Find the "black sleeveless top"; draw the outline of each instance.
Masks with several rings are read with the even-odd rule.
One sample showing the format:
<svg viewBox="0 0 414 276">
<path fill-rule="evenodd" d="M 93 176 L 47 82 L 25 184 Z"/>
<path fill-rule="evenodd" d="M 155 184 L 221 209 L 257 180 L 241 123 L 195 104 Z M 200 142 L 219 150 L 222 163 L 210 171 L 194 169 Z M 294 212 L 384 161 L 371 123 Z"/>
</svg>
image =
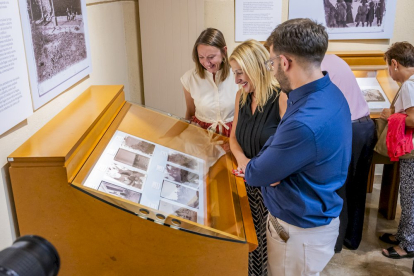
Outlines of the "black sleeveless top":
<svg viewBox="0 0 414 276">
<path fill-rule="evenodd" d="M 265 144 L 269 137 L 274 134 L 281 120 L 279 112 L 279 96 L 276 96 L 276 90 L 264 106 L 261 113 L 257 107 L 253 115 L 251 111 L 252 93 L 249 93 L 244 106 L 239 106 L 238 122 L 236 128 L 236 138 L 242 149 L 246 157 L 250 159 L 256 156 Z"/>
</svg>

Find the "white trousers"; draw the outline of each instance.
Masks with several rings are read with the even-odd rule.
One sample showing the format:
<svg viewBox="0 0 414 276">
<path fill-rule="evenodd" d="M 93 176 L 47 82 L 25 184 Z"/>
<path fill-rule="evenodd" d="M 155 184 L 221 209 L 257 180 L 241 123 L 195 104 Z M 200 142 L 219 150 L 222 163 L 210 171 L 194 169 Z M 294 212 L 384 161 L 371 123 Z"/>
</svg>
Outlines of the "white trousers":
<svg viewBox="0 0 414 276">
<path fill-rule="evenodd" d="M 333 219 L 329 225 L 311 228 L 300 228 L 287 223 L 279 219 L 278 220 L 290 237 L 286 243 L 280 238 L 268 218 L 267 223 L 267 233 L 268 267 L 268 276 L 318 276 L 328 263 L 334 254 L 334 249 L 339 231 L 339 218 Z"/>
</svg>

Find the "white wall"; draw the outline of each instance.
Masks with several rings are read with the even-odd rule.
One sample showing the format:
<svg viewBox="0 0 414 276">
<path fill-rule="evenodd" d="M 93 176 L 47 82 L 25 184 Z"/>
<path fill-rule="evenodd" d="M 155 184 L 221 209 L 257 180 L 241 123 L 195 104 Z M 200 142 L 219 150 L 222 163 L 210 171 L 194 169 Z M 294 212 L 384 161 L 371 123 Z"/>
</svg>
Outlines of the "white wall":
<svg viewBox="0 0 414 276">
<path fill-rule="evenodd" d="M 397 3 L 396 15 L 394 29 L 394 34 L 392 40 L 360 40 L 338 41 L 331 41 L 329 44 L 328 51 L 350 51 L 373 50 L 377 50 L 386 51 L 390 44 L 391 43 L 404 40 L 414 44 L 414 18 L 413 14 L 414 10 L 414 0 L 398 0 Z M 205 27 L 213 27 L 222 31 L 225 37 L 230 53 L 239 44 L 235 42 L 234 24 L 235 20 L 234 15 L 234 4 L 235 0 L 205 0 Z M 282 0 L 282 20 L 284 21 L 288 19 L 288 0 Z"/>
<path fill-rule="evenodd" d="M 139 64 L 138 9 L 137 0 L 111 1 L 96 1 L 88 0 L 87 5 L 87 11 L 92 59 L 92 72 L 89 78 L 84 79 L 47 104 L 42 107 L 26 120 L 4 134 L 0 136 L 0 239 L 0 249 L 11 245 L 16 236 L 13 220 L 13 208 L 10 203 L 9 190 L 10 186 L 8 177 L 7 156 L 12 152 L 91 85 L 104 84 L 125 84 L 126 99 L 141 104 L 142 94 L 140 76 L 141 74 Z"/>
</svg>

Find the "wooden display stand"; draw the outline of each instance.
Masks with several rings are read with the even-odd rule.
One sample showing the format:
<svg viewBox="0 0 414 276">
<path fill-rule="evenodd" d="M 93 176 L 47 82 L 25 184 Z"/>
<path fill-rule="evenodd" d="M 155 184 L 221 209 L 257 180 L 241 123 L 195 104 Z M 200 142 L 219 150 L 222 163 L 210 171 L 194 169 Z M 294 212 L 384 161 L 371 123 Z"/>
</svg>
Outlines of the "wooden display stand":
<svg viewBox="0 0 414 276">
<path fill-rule="evenodd" d="M 150 213 L 144 219 L 138 216 L 141 205 L 113 198 L 97 191 L 90 191 L 82 187 L 82 182 L 116 129 L 130 132 L 134 136 L 140 129 L 144 140 L 151 136 L 156 144 L 163 137 L 174 134 L 174 130 L 185 127 L 194 128 L 185 123 L 142 107 L 125 102 L 123 86 L 92 86 L 9 156 L 11 181 L 19 226 L 21 235 L 32 234 L 44 237 L 56 247 L 61 259 L 61 269 L 59 275 L 241 275 L 248 275 L 248 253 L 258 245 L 243 180 L 232 177 L 230 172 L 234 165 L 229 153 L 225 155 L 210 169 L 209 190 L 210 212 L 210 219 L 219 221 L 212 226 L 206 226 L 181 220 L 183 225 L 170 227 L 172 219 L 181 219 L 176 217 L 167 218 L 164 225 L 153 222 L 154 214 Z M 175 149 L 180 150 L 180 143 L 175 142 Z"/>
<path fill-rule="evenodd" d="M 356 77 L 365 77 L 368 71 L 376 71 L 376 77 L 389 101 L 392 102 L 399 88 L 398 84 L 390 77 L 384 57 L 383 59 L 384 53 L 380 51 L 374 51 L 348 52 L 347 51 L 331 53 L 337 55 L 347 62 L 353 71 Z M 399 176 L 399 162 L 392 162 L 387 158 L 382 156 L 375 152 L 374 153 L 367 185 L 367 192 L 372 193 L 373 185 L 376 164 L 384 164 L 381 186 L 379 208 L 379 212 L 387 219 L 392 220 L 395 218 L 397 202 L 398 202 Z M 379 118 L 379 113 L 372 112 L 370 115 L 373 120 Z"/>
</svg>

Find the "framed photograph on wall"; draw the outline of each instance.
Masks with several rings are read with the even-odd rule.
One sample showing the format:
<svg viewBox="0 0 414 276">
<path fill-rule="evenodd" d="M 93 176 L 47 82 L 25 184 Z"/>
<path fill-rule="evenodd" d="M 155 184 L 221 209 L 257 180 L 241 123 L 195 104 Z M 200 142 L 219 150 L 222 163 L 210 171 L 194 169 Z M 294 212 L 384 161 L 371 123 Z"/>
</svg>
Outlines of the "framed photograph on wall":
<svg viewBox="0 0 414 276">
<path fill-rule="evenodd" d="M 34 110 L 39 108 L 86 76 L 91 72 L 91 62 L 88 29 L 86 10 L 86 0 L 19 0 L 22 25 L 26 52 L 33 103 Z"/>
<path fill-rule="evenodd" d="M 361 39 L 390 39 L 393 34 L 395 14 L 396 14 L 396 1 L 388 0 L 310 0 L 306 1 L 296 0 L 289 0 L 289 19 L 298 18 L 310 18 L 324 25 L 327 29 L 330 40 Z"/>
</svg>

